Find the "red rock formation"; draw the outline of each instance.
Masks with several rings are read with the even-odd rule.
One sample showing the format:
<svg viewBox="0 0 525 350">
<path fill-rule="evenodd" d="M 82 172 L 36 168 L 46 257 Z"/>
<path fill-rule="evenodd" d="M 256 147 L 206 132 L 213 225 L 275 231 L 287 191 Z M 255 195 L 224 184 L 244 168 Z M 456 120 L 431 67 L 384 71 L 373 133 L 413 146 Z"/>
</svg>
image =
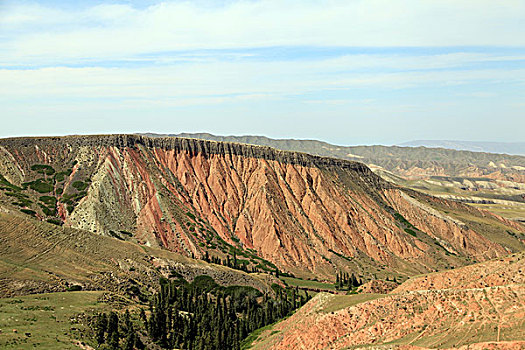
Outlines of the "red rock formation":
<svg viewBox="0 0 525 350">
<path fill-rule="evenodd" d="M 365 276 L 381 272 L 384 268 L 409 274 L 442 268 L 451 261 L 455 264 L 465 263 L 459 257 L 472 255 L 481 260 L 505 254 L 506 250 L 473 230 L 426 207 L 400 189 L 382 180 L 363 165 L 359 163 L 275 150 L 263 147 L 174 138 L 151 138 L 126 135 L 51 138 L 25 138 L 0 140 L 2 165 L 0 172 L 15 185 L 35 178 L 30 165 L 41 163 L 50 164 L 58 171 L 69 167 L 76 162 L 64 184 L 64 193 L 70 190 L 73 180 L 85 180 L 91 182 L 87 194 L 69 215 L 60 205 L 60 213 L 67 225 L 105 234 L 122 230 L 131 231 L 140 242 L 199 257 L 208 249 L 227 252 L 229 248 L 225 243 L 252 250 L 259 256 L 277 265 L 280 269 L 303 274 L 309 272 L 332 279 L 336 270 L 356 271 Z M 417 238 L 407 234 L 394 215 L 397 210 L 422 232 Z M 450 249 L 457 256 L 446 256 L 444 249 L 437 249 L 434 240 Z"/>
</svg>

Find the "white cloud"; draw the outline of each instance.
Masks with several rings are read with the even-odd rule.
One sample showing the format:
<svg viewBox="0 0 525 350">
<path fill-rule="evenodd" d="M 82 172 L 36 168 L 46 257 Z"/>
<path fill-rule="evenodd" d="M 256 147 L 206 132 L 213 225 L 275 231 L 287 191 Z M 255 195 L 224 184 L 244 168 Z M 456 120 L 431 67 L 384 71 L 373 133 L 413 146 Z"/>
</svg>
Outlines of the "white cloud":
<svg viewBox="0 0 525 350">
<path fill-rule="evenodd" d="M 101 5 L 81 10 L 61 10 L 36 6 L 15 6 L 4 9 L 1 19 L 4 39 L 0 60 L 6 62 L 62 61 L 69 59 L 91 58 L 104 59 L 133 56 L 138 54 L 178 50 L 238 48 L 278 46 L 433 46 L 525 46 L 525 27 L 522 22 L 525 12 L 525 2 L 518 0 L 495 1 L 491 0 L 363 0 L 345 1 L 337 0 L 324 2 L 291 0 L 230 1 L 222 6 L 197 6 L 198 2 L 166 2 L 140 9 L 125 5 Z"/>
<path fill-rule="evenodd" d="M 351 58 L 307 61 L 259 62 L 217 62 L 209 61 L 187 64 L 132 68 L 111 68 L 95 67 L 75 68 L 59 67 L 28 70 L 0 70 L 0 95 L 12 105 L 18 100 L 25 104 L 29 98 L 54 99 L 100 100 L 115 99 L 135 100 L 143 104 L 159 103 L 169 105 L 182 105 L 220 103 L 253 99 L 280 99 L 299 95 L 314 94 L 312 101 L 323 101 L 316 94 L 328 91 L 339 91 L 365 87 L 377 89 L 429 88 L 494 83 L 525 84 L 525 68 L 506 69 L 456 70 L 424 70 L 425 66 L 432 68 L 436 65 L 423 59 L 417 65 L 421 70 L 391 72 L 378 69 L 386 64 L 390 67 L 409 66 L 406 58 L 365 56 L 360 55 L 358 60 Z M 484 56 L 468 56 L 458 55 L 458 60 L 446 58 L 450 67 L 455 67 L 462 62 L 471 62 L 476 59 L 486 60 Z M 341 104 L 345 99 L 335 98 L 323 103 Z M 448 66 L 439 62 L 438 67 Z"/>
</svg>

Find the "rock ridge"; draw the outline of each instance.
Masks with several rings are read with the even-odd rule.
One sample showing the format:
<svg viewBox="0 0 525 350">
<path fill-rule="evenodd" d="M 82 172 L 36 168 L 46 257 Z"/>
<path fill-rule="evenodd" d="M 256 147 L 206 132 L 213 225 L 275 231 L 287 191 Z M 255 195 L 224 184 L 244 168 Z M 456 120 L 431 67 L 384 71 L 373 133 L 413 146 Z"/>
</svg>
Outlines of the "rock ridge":
<svg viewBox="0 0 525 350">
<path fill-rule="evenodd" d="M 201 154 L 206 157 L 213 155 L 235 155 L 274 161 L 287 164 L 309 167 L 329 166 L 352 170 L 367 175 L 376 177 L 372 171 L 363 163 L 335 158 L 318 156 L 300 152 L 284 151 L 269 147 L 230 142 L 221 142 L 190 138 L 172 137 L 151 137 L 132 134 L 113 134 L 109 135 L 79 135 L 36 137 L 17 137 L 0 139 L 0 146 L 9 146 L 14 148 L 31 147 L 37 145 L 60 145 L 96 147 L 114 147 L 121 148 L 142 146 L 150 148 L 161 148 L 167 150 L 183 151 L 192 155 Z M 387 181 L 382 181 L 377 177 L 384 186 L 388 185 Z"/>
</svg>

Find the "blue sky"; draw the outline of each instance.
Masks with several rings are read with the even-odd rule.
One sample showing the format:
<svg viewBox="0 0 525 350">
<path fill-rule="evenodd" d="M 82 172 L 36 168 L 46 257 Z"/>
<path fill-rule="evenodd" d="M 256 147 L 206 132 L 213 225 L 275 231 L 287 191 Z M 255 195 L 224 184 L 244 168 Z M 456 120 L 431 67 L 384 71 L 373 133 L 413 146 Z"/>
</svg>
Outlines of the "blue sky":
<svg viewBox="0 0 525 350">
<path fill-rule="evenodd" d="M 203 131 L 225 135 L 256 134 L 279 138 L 300 138 L 319 139 L 339 144 L 393 144 L 415 139 L 446 139 L 500 141 L 525 141 L 525 1 L 513 0 L 361 0 L 331 1 L 252 0 L 248 1 L 0 1 L 0 136 L 144 132 L 174 133 Z"/>
</svg>

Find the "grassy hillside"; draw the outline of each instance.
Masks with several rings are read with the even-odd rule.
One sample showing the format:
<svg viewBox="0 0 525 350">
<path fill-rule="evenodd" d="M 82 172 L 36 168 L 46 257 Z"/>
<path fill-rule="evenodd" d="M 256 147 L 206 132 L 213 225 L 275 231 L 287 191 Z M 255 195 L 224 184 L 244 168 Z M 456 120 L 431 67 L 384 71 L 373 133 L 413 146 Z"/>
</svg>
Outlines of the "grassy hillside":
<svg viewBox="0 0 525 350">
<path fill-rule="evenodd" d="M 54 291 L 64 291 L 75 285 L 81 286 L 84 290 L 109 290 L 137 297 L 149 293 L 156 287 L 161 276 L 167 277 L 171 274 L 180 274 L 189 280 L 198 275 L 210 275 L 221 284 L 230 285 L 249 285 L 264 291 L 269 289 L 268 284 L 256 274 L 249 274 L 218 265 L 208 264 L 204 261 L 194 260 L 166 250 L 141 246 L 135 243 L 98 235 L 86 231 L 62 227 L 38 221 L 22 215 L 0 212 L 0 297 Z"/>
<path fill-rule="evenodd" d="M 82 338 L 90 330 L 87 326 L 87 315 L 91 315 L 97 312 L 108 312 L 116 306 L 112 303 L 104 302 L 107 293 L 99 291 L 93 292 L 67 292 L 40 294 L 33 296 L 21 296 L 13 298 L 0 299 L 0 349 L 80 349 L 75 341 Z M 133 304 L 128 299 L 126 303 Z"/>
</svg>

